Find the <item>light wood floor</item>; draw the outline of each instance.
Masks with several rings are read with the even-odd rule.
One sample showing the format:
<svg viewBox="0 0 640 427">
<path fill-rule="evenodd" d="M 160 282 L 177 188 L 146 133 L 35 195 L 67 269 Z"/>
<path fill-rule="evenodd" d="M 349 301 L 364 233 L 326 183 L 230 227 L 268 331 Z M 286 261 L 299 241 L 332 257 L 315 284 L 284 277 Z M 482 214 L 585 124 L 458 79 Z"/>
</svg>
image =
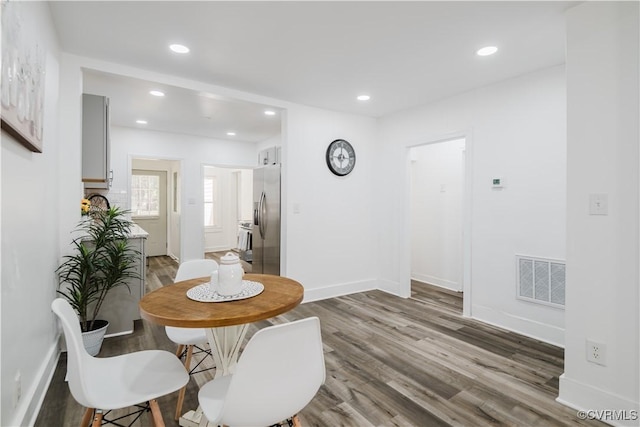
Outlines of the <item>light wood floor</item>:
<svg viewBox="0 0 640 427">
<path fill-rule="evenodd" d="M 301 412 L 300 418 L 304 426 L 420 426 L 605 426 L 598 422 L 578 420 L 574 410 L 554 402 L 558 392 L 558 377 L 563 371 L 563 349 L 461 317 L 462 300 L 458 295 L 415 282 L 411 299 L 398 298 L 380 291 L 373 291 L 316 302 L 303 304 L 287 314 L 251 326 L 248 336 L 264 326 L 316 315 L 321 321 L 327 373 L 326 381 L 314 400 Z M 84 410 L 72 399 L 65 382 L 66 358 L 62 355 L 35 426 L 77 426 Z M 174 352 L 175 347 L 166 337 L 163 327 L 140 321 L 131 335 L 106 339 L 99 357 L 104 357 L 144 349 L 162 348 Z M 168 257 L 150 258 L 147 280 L 148 291 L 172 283 L 177 265 Z M 195 374 L 187 387 L 184 409 L 196 408 L 198 387 L 213 377 L 214 370 Z M 178 426 L 173 419 L 176 393 L 158 400 L 167 426 Z M 150 418 L 145 414 L 134 426 L 150 426 Z"/>
</svg>

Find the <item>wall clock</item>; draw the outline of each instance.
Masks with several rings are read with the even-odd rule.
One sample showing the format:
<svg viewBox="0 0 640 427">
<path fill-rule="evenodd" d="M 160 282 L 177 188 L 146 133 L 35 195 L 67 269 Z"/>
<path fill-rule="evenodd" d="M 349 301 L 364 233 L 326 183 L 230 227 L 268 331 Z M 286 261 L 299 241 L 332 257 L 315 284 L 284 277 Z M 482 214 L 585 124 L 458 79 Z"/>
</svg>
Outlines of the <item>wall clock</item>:
<svg viewBox="0 0 640 427">
<path fill-rule="evenodd" d="M 354 169 L 356 157 L 355 151 L 352 146 L 348 141 L 341 139 L 337 139 L 330 143 L 326 152 L 326 159 L 327 165 L 331 172 L 339 176 L 344 176 L 350 173 Z"/>
<path fill-rule="evenodd" d="M 90 202 L 90 208 L 89 215 L 93 218 L 97 218 L 100 211 L 105 211 L 111 208 L 108 199 L 104 196 L 100 194 L 92 194 L 87 197 Z"/>
<path fill-rule="evenodd" d="M 91 203 L 91 208 L 93 209 L 106 210 L 110 209 L 110 204 L 107 198 L 104 196 L 100 194 L 93 194 L 87 197 L 88 199 Z"/>
</svg>

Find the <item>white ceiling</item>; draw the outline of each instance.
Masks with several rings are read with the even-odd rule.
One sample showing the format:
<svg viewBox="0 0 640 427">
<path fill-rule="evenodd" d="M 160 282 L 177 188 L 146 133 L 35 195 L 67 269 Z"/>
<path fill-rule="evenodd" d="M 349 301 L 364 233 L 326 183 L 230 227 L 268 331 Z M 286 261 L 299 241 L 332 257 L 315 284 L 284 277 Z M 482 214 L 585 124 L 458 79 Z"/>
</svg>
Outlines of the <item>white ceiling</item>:
<svg viewBox="0 0 640 427">
<path fill-rule="evenodd" d="M 280 110 L 271 106 L 224 98 L 214 94 L 186 89 L 93 70 L 84 70 L 83 88 L 85 93 L 108 96 L 110 103 L 110 118 L 112 125 L 131 127 L 142 129 L 200 136 L 211 138 L 252 142 L 260 142 L 279 134 L 281 129 Z M 150 90 L 158 90 L 164 93 L 165 97 L 156 97 L 149 94 Z M 275 116 L 264 115 L 265 110 L 275 111 Z M 137 124 L 135 120 L 147 120 L 147 125 Z M 234 132 L 236 136 L 228 136 L 226 132 Z"/>
<path fill-rule="evenodd" d="M 438 2 L 434 1 L 386 2 L 301 1 L 297 2 L 143 1 L 139 2 L 117 1 L 49 2 L 63 51 L 287 101 L 339 111 L 378 117 L 564 62 L 565 36 L 564 11 L 577 3 L 560 1 Z M 101 94 L 112 96 L 113 124 L 128 126 L 143 115 L 149 122 L 148 128 L 224 138 L 228 130 L 236 130 L 238 140 L 259 141 L 279 132 L 279 120 L 266 121 L 262 112 L 266 106 L 220 100 L 214 93 L 207 96 L 189 90 L 165 87 L 168 95 L 160 101 L 147 95 L 150 83 L 101 73 L 94 73 L 86 79 L 86 91 L 109 91 Z M 486 45 L 497 45 L 499 52 L 491 57 L 478 57 L 474 51 Z M 178 55 L 168 50 L 169 43 L 182 43 L 192 48 L 188 55 Z M 355 97 L 363 92 L 372 96 L 369 102 L 357 101 Z"/>
</svg>

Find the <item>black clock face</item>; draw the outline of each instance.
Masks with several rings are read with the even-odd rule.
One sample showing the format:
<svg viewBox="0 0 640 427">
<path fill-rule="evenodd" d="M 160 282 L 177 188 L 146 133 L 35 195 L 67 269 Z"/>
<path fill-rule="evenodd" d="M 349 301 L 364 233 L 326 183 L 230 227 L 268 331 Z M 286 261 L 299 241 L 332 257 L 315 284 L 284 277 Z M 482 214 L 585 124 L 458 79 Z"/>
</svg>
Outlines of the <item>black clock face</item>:
<svg viewBox="0 0 640 427">
<path fill-rule="evenodd" d="M 356 158 L 355 152 L 350 143 L 343 139 L 339 139 L 332 142 L 328 147 L 326 154 L 326 161 L 329 168 L 333 173 L 339 176 L 343 176 L 348 174 L 354 169 Z"/>
</svg>

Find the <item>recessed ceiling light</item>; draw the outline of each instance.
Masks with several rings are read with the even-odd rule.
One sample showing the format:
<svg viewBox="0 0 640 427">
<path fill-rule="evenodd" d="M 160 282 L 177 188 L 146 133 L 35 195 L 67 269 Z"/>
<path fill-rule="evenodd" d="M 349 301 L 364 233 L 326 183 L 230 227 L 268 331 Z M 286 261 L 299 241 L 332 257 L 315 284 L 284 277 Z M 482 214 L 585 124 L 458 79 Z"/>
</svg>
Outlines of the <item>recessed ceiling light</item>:
<svg viewBox="0 0 640 427">
<path fill-rule="evenodd" d="M 273 116 L 277 113 L 275 111 L 271 110 L 266 110 L 265 109 L 264 114 L 269 116 Z"/>
<path fill-rule="evenodd" d="M 149 123 L 145 120 L 140 119 L 135 121 L 137 122 L 135 123 L 141 124 L 145 124 Z"/>
<path fill-rule="evenodd" d="M 154 96 L 160 97 L 164 97 L 166 95 L 161 91 L 155 90 L 151 90 L 149 93 Z"/>
<path fill-rule="evenodd" d="M 234 132 L 227 132 L 227 135 L 230 136 L 234 136 L 237 134 Z"/>
<path fill-rule="evenodd" d="M 179 44 L 172 44 L 168 47 L 174 52 L 184 54 L 184 53 L 188 53 L 190 50 L 189 48 L 183 45 Z"/>
<path fill-rule="evenodd" d="M 357 98 L 359 101 L 366 101 L 370 100 L 371 97 L 368 95 L 361 95 L 357 96 Z"/>
<path fill-rule="evenodd" d="M 486 56 L 491 55 L 497 52 L 498 50 L 498 48 L 494 46 L 488 46 L 480 49 L 475 53 L 480 56 Z"/>
</svg>

